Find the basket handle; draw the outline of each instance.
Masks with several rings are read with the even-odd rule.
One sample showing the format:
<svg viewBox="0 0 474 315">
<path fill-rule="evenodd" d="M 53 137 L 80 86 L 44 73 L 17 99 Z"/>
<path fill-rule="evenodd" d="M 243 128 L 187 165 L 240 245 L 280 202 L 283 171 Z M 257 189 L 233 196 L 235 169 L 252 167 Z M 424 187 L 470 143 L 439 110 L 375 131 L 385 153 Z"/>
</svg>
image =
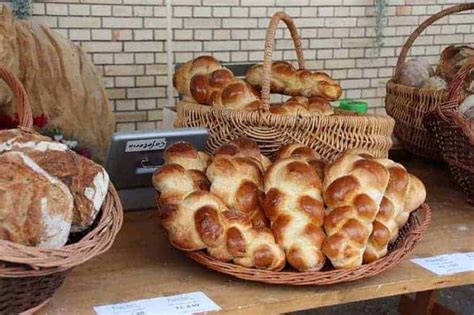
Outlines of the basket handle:
<svg viewBox="0 0 474 315">
<path fill-rule="evenodd" d="M 438 20 L 444 17 L 455 13 L 474 9 L 474 3 L 466 3 L 458 5 L 452 6 L 439 12 L 435 14 L 430 17 L 417 27 L 409 37 L 402 48 L 396 66 L 394 79 L 398 80 L 399 75 L 402 68 L 405 62 L 408 52 L 412 46 L 414 42 L 423 31 L 429 26 Z"/>
<path fill-rule="evenodd" d="M 459 100 L 460 93 L 464 86 L 465 81 L 467 77 L 470 73 L 471 71 L 474 67 L 474 57 L 470 57 L 467 61 L 466 64 L 461 67 L 456 74 L 453 79 L 451 83 L 451 85 L 448 91 L 449 99 L 450 102 L 454 102 Z"/>
<path fill-rule="evenodd" d="M 266 36 L 264 52 L 263 72 L 262 87 L 262 91 L 263 111 L 269 111 L 270 105 L 270 94 L 271 74 L 272 56 L 274 48 L 274 40 L 277 27 L 280 21 L 283 21 L 289 29 L 296 51 L 299 69 L 305 69 L 305 63 L 302 46 L 298 32 L 293 20 L 289 15 L 282 11 L 274 13 L 270 21 Z"/>
<path fill-rule="evenodd" d="M 9 86 L 13 93 L 13 104 L 18 114 L 19 118 L 19 127 L 31 129 L 33 125 L 33 120 L 31 108 L 26 91 L 23 86 L 21 82 L 14 74 L 3 65 L 0 64 L 0 76 L 5 82 Z"/>
</svg>

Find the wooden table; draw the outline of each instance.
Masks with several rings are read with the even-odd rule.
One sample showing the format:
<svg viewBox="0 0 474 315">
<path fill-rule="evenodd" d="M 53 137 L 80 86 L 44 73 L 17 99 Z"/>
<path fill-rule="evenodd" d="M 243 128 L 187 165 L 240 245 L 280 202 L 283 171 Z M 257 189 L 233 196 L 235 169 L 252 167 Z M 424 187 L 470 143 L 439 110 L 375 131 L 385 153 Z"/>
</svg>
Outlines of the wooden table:
<svg viewBox="0 0 474 315">
<path fill-rule="evenodd" d="M 155 211 L 143 211 L 126 214 L 124 225 L 112 249 L 107 253 L 73 270 L 62 287 L 47 306 L 40 313 L 45 314 L 56 314 L 93 313 L 93 306 L 129 301 L 196 291 L 203 291 L 223 309 L 223 313 L 242 314 L 274 314 L 377 298 L 469 284 L 474 284 L 474 272 L 470 272 L 448 276 L 437 276 L 407 260 L 396 267 L 372 278 L 351 283 L 321 287 L 296 287 L 262 284 L 240 280 L 208 270 L 187 258 L 169 245 L 165 235 L 158 226 Z M 426 236 L 414 251 L 412 257 L 424 257 L 446 253 L 474 251 L 474 207 L 467 204 L 460 192 L 456 190 L 448 172 L 444 167 L 416 160 L 403 162 L 411 172 L 419 176 L 426 183 L 428 191 L 428 202 L 433 210 L 433 222 Z M 432 296 L 424 295 L 425 300 L 432 306 Z"/>
</svg>

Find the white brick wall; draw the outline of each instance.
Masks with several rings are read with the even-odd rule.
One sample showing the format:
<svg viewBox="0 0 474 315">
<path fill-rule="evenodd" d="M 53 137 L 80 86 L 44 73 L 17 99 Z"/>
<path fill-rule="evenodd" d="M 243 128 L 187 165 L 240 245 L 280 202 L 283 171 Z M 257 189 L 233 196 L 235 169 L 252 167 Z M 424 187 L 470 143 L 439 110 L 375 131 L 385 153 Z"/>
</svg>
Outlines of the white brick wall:
<svg viewBox="0 0 474 315">
<path fill-rule="evenodd" d="M 375 19 L 373 15 L 373 0 L 173 0 L 173 29 L 174 63 L 180 63 L 203 54 L 212 54 L 223 62 L 248 63 L 262 62 L 264 40 L 269 18 L 274 12 L 282 10 L 293 16 L 301 34 L 308 68 L 326 71 L 341 82 L 347 97 L 367 100 L 374 112 L 383 112 L 383 99 L 386 81 L 391 77 L 401 47 L 410 33 L 430 15 L 450 5 L 469 1 L 423 0 L 390 0 L 386 30 L 385 46 L 378 55 L 373 47 Z M 78 42 L 91 56 L 104 80 L 118 123 L 118 129 L 156 128 L 162 118 L 162 109 L 166 105 L 166 9 L 163 0 L 35 0 L 35 21 L 47 24 L 72 40 Z M 441 49 L 452 43 L 472 43 L 474 39 L 474 14 L 465 13 L 454 17 L 445 18 L 429 28 L 426 33 L 417 40 L 410 54 L 414 56 L 425 56 L 431 63 L 436 63 Z M 277 32 L 274 59 L 296 60 L 289 34 L 282 25 Z"/>
</svg>

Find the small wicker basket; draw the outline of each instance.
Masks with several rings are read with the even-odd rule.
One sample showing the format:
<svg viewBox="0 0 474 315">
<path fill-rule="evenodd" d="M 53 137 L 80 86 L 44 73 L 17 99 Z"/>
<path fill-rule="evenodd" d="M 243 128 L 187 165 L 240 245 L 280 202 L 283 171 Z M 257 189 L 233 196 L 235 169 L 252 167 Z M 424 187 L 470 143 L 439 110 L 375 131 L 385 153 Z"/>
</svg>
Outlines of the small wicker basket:
<svg viewBox="0 0 474 315">
<path fill-rule="evenodd" d="M 449 100 L 439 105 L 436 109 L 430 116 L 429 125 L 434 133 L 438 146 L 443 158 L 448 164 L 454 179 L 464 192 L 469 202 L 474 204 L 474 122 L 469 120 L 461 115 L 458 110 L 460 104 L 459 97 L 464 86 L 465 81 L 474 67 L 474 58 L 471 58 L 467 64 L 456 74 L 449 91 Z"/>
<path fill-rule="evenodd" d="M 123 218 L 123 213 L 121 204 L 115 188 L 110 184 L 106 198 L 96 221 L 91 229 L 76 242 L 72 241 L 60 249 L 45 249 L 25 246 L 8 241 L 0 240 L 0 314 L 17 314 L 23 312 L 37 310 L 45 304 L 62 284 L 66 276 L 71 269 L 107 251 L 111 246 L 122 224 Z M 31 110 L 26 93 L 20 81 L 9 71 L 5 67 L 0 65 L 0 76 L 9 86 L 13 92 L 13 101 L 18 114 L 20 124 L 19 128 L 26 132 L 32 132 L 31 126 L 33 122 Z"/>
<path fill-rule="evenodd" d="M 367 150 L 376 157 L 386 157 L 392 143 L 391 136 L 395 122 L 391 117 L 385 116 L 363 115 L 365 116 L 351 115 L 317 116 L 305 117 L 270 114 L 270 89 L 272 56 L 275 32 L 279 22 L 283 21 L 289 28 L 295 47 L 300 70 L 306 68 L 300 39 L 292 18 L 283 12 L 277 12 L 272 18 L 267 32 L 265 44 L 262 95 L 264 105 L 262 111 L 256 112 L 237 111 L 206 106 L 186 101 L 182 101 L 177 104 L 177 115 L 175 123 L 176 127 L 207 127 L 210 133 L 207 150 L 212 153 L 217 148 L 235 138 L 245 136 L 256 141 L 265 155 L 270 156 L 286 143 L 295 142 L 304 144 L 316 150 L 324 160 L 329 161 L 342 152 L 351 148 L 358 148 Z"/>
<path fill-rule="evenodd" d="M 386 94 L 385 105 L 387 113 L 396 120 L 394 131 L 395 136 L 401 141 L 406 149 L 414 154 L 425 158 L 437 160 L 442 160 L 436 141 L 431 132 L 426 125 L 426 116 L 438 106 L 442 103 L 448 100 L 448 92 L 445 90 L 438 91 L 426 89 L 421 89 L 398 84 L 398 78 L 407 56 L 407 54 L 414 42 L 423 31 L 429 26 L 438 20 L 449 15 L 460 12 L 474 9 L 474 3 L 466 3 L 447 8 L 433 15 L 416 28 L 404 44 L 398 59 L 394 77 L 386 84 Z"/>
<path fill-rule="evenodd" d="M 300 286 L 305 285 L 328 285 L 338 283 L 349 282 L 374 276 L 399 264 L 414 248 L 421 239 L 426 231 L 431 221 L 431 210 L 427 204 L 423 204 L 419 209 L 412 213 L 407 223 L 400 231 L 398 238 L 390 247 L 387 255 L 371 263 L 367 264 L 351 269 L 332 269 L 328 263 L 322 271 L 314 272 L 278 271 L 269 271 L 243 267 L 230 263 L 223 262 L 213 258 L 203 251 L 189 252 L 185 252 L 187 256 L 210 269 L 242 279 L 273 284 L 279 284 Z"/>
</svg>

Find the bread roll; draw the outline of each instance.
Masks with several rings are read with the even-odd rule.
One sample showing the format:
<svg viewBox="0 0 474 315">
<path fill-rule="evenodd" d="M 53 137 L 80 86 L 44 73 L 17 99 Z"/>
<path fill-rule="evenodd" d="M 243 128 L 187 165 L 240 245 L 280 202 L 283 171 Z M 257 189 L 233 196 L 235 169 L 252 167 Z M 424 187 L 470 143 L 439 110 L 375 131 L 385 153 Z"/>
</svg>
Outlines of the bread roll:
<svg viewBox="0 0 474 315">
<path fill-rule="evenodd" d="M 300 96 L 296 96 L 289 99 L 285 102 L 279 105 L 274 105 L 270 107 L 270 112 L 274 114 L 292 115 L 309 116 L 328 116 L 334 114 L 334 111 L 331 106 L 329 101 L 321 97 L 314 97 L 308 98 Z"/>
<path fill-rule="evenodd" d="M 270 88 L 272 93 L 280 93 L 293 96 L 300 96 L 309 97 L 318 96 L 331 101 L 337 100 L 341 96 L 342 92 L 340 85 L 335 82 L 330 76 L 322 72 L 312 72 L 308 70 L 296 70 L 290 63 L 283 61 L 277 61 L 272 64 L 271 69 L 271 84 Z M 263 81 L 263 65 L 255 65 L 249 69 L 246 75 L 247 81 L 252 85 L 261 89 Z"/>
<path fill-rule="evenodd" d="M 109 182 L 109 177 L 104 168 L 90 160 L 77 154 L 71 150 L 68 149 L 66 145 L 53 141 L 49 138 L 35 133 L 26 133 L 16 129 L 0 131 L 0 152 L 11 151 L 16 151 L 23 152 L 48 173 L 62 181 L 68 187 L 74 198 L 74 214 L 71 232 L 79 232 L 84 230 L 91 226 L 100 210 L 108 190 Z"/>
<path fill-rule="evenodd" d="M 271 161 L 267 157 L 262 154 L 258 145 L 255 141 L 245 137 L 241 137 L 230 141 L 215 150 L 214 157 L 220 156 L 241 157 L 251 158 L 258 162 L 261 167 L 264 173 L 271 164 Z"/>
<path fill-rule="evenodd" d="M 316 172 L 303 158 L 285 158 L 276 161 L 269 169 L 265 177 L 265 192 L 264 209 L 272 223 L 271 227 L 277 242 L 284 249 L 289 264 L 298 271 L 316 271 L 322 268 L 326 260 L 321 250 L 325 235 L 322 227 L 324 220 L 324 207 L 321 194 L 322 183 Z"/>
<path fill-rule="evenodd" d="M 309 147 L 302 144 L 296 143 L 290 143 L 292 144 L 287 144 L 283 146 L 277 151 L 275 160 L 291 157 L 304 159 L 306 161 L 311 165 L 316 172 L 319 178 L 323 181 L 324 179 L 324 175 L 325 163 L 317 152 Z"/>
<path fill-rule="evenodd" d="M 327 236 L 323 246 L 323 252 L 328 257 L 335 268 L 353 268 L 361 265 L 368 241 L 373 229 L 373 223 L 379 212 L 380 206 L 390 177 L 389 170 L 369 155 L 347 151 L 334 162 L 326 167 L 325 178 L 323 186 L 325 203 L 327 207 L 324 225 Z"/>
<path fill-rule="evenodd" d="M 50 175 L 24 153 L 20 152 L 8 152 L 0 155 L 0 239 L 10 241 L 29 246 L 35 246 L 54 249 L 62 247 L 67 241 L 73 216 L 73 198 L 67 187 L 58 179 Z"/>
</svg>

